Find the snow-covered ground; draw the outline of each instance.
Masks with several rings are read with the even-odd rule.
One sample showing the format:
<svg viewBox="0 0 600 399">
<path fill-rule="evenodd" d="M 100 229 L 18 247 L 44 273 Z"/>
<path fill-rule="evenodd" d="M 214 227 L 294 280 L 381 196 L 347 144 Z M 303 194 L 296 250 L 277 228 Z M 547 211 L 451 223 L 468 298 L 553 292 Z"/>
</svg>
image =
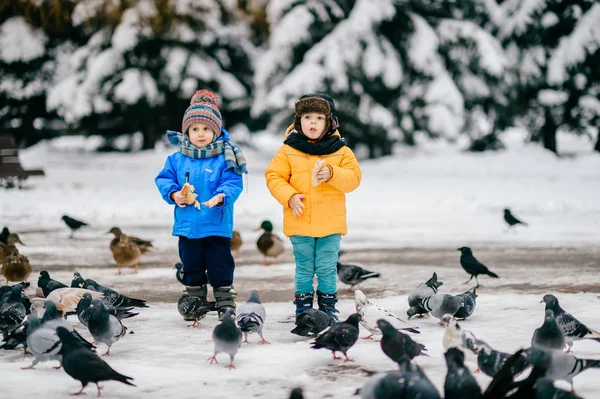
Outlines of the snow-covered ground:
<svg viewBox="0 0 600 399">
<path fill-rule="evenodd" d="M 375 342 L 360 340 L 349 352 L 355 363 L 334 362 L 329 351 L 309 349 L 309 340 L 288 333 L 293 327 L 293 305 L 288 297 L 274 294 L 279 289 L 287 295 L 293 287 L 293 265 L 289 250 L 279 266 L 261 267 L 254 248 L 259 233 L 253 230 L 266 218 L 281 232 L 281 208 L 265 188 L 263 172 L 280 143 L 265 134 L 252 138 L 252 148 L 245 146 L 250 172 L 244 192 L 236 204 L 236 227 L 245 238 L 235 283 L 243 302 L 254 287 L 265 293 L 264 303 L 268 313 L 265 335 L 272 345 L 258 345 L 255 336 L 239 350 L 234 371 L 223 369 L 228 357 L 220 354 L 218 366 L 205 360 L 212 355 L 211 333 L 217 318 L 211 313 L 197 330 L 185 327 L 171 300 L 181 291 L 170 267 L 176 259 L 176 240 L 170 236 L 172 209 L 162 201 L 152 181 L 172 148 L 133 154 L 98 154 L 86 151 L 93 141 L 72 137 L 43 143 L 21 152 L 21 161 L 25 168 L 43 166 L 47 177 L 29 179 L 26 190 L 0 190 L 0 223 L 19 233 L 27 246 L 20 248 L 33 262 L 32 286 L 44 267 L 56 278 L 67 283 L 74 269 L 133 296 L 146 293 L 154 300 L 136 317 L 124 323 L 135 332 L 115 344 L 107 361 L 119 371 L 135 378 L 137 389 L 114 382 L 104 383 L 103 397 L 243 397 L 286 398 L 292 387 L 303 386 L 306 398 L 349 398 L 371 372 L 395 369 L 393 364 Z M 502 277 L 496 281 L 482 277 L 476 313 L 463 325 L 496 348 L 509 352 L 529 344 L 533 330 L 543 322 L 543 305 L 539 303 L 546 290 L 559 296 L 562 306 L 593 328 L 600 329 L 599 298 L 594 292 L 600 284 L 597 271 L 600 210 L 600 155 L 589 152 L 590 144 L 568 137 L 558 144 L 580 154 L 576 157 L 558 158 L 536 146 L 521 144 L 517 132 L 506 137 L 509 151 L 492 154 L 464 154 L 459 146 L 440 143 L 413 150 L 402 149 L 394 157 L 362 162 L 363 178 L 361 188 L 348 195 L 349 231 L 341 246 L 349 251 L 346 260 L 383 273 L 383 278 L 364 283 L 365 293 L 377 303 L 400 315 L 406 314 L 408 293 L 435 269 L 445 283 L 441 292 L 464 292 L 467 277 L 458 264 L 457 246 L 470 245 L 478 256 Z M 0 372 L 3 377 L 2 397 L 61 397 L 80 388 L 78 382 L 45 363 L 35 371 L 19 370 L 31 361 L 18 351 L 0 352 Z M 157 250 L 145 256 L 139 275 L 116 276 L 108 245 L 110 237 L 104 233 L 115 224 L 128 233 L 153 239 Z M 430 356 L 415 360 L 441 390 L 446 371 L 442 348 L 443 329 L 431 318 L 415 320 L 422 333 L 414 338 L 428 347 Z M 582 397 L 593 398 L 600 390 L 599 370 L 590 370 L 575 378 L 575 388 Z M 59 217 L 65 213 L 90 223 L 90 229 L 79 231 L 73 241 Z M 507 233 L 502 218 L 504 206 L 531 225 Z M 574 348 L 576 356 L 600 358 L 600 344 L 580 341 Z M 354 310 L 350 294 L 343 293 L 339 306 L 343 319 Z M 477 374 L 478 381 L 485 387 L 491 379 Z M 529 249 L 541 256 L 516 256 Z M 570 272 L 560 265 L 561 261 L 573 267 Z M 515 260 L 501 262 L 504 256 Z"/>
</svg>

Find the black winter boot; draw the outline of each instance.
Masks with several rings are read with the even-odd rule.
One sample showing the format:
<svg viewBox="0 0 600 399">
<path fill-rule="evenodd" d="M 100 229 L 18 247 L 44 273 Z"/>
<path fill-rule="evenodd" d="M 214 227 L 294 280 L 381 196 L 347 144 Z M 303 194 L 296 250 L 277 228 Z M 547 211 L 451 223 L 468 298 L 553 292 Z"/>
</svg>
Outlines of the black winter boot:
<svg viewBox="0 0 600 399">
<path fill-rule="evenodd" d="M 304 312 L 304 311 L 313 307 L 314 295 L 313 291 L 308 293 L 302 294 L 296 293 L 294 302 L 293 302 L 296 306 L 296 323 L 297 325 L 298 316 Z"/>
<path fill-rule="evenodd" d="M 323 311 L 333 317 L 336 323 L 338 322 L 338 318 L 337 313 L 340 313 L 335 307 L 335 305 L 338 301 L 337 297 L 337 293 L 329 294 L 325 294 L 317 290 L 318 302 L 319 310 Z"/>
<path fill-rule="evenodd" d="M 207 285 L 191 287 L 188 286 L 183 292 L 183 296 L 178 300 L 178 311 L 183 316 L 184 320 L 197 322 L 205 316 L 207 312 L 215 310 L 215 302 L 209 302 L 207 299 Z"/>
<path fill-rule="evenodd" d="M 216 305 L 218 312 L 219 316 L 219 320 L 223 320 L 225 313 L 228 309 L 232 309 L 235 315 L 236 304 L 234 300 L 237 296 L 237 292 L 235 291 L 233 286 L 228 286 L 226 287 L 221 287 L 213 288 L 213 293 L 216 301 Z"/>
</svg>

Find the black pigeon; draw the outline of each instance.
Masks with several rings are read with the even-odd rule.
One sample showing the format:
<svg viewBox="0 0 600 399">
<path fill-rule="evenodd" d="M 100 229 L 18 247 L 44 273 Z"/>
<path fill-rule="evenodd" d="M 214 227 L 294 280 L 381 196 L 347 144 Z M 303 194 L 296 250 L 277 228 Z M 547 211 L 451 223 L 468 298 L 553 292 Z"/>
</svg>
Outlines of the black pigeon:
<svg viewBox="0 0 600 399">
<path fill-rule="evenodd" d="M 536 399 L 583 399 L 583 398 L 568 391 L 563 390 L 554 386 L 554 383 L 551 379 L 543 377 L 538 380 L 536 384 Z"/>
<path fill-rule="evenodd" d="M 176 278 L 181 284 L 186 285 L 186 284 L 183 279 L 183 263 L 177 262 L 174 267 L 176 270 Z"/>
<path fill-rule="evenodd" d="M 92 302 L 92 298 L 91 294 L 86 292 L 83 295 L 81 299 L 77 304 L 76 313 L 81 324 L 88 328 L 88 323 L 90 316 L 90 312 L 88 311 Z M 106 303 L 102 301 L 103 306 L 104 306 L 110 315 L 115 316 L 119 320 L 133 317 L 139 314 L 131 312 L 134 308 L 133 307 L 125 308 L 116 308 L 111 305 Z"/>
<path fill-rule="evenodd" d="M 428 311 L 424 309 L 421 305 L 423 299 L 434 295 L 438 293 L 438 288 L 444 283 L 438 280 L 437 275 L 438 274 L 434 272 L 431 278 L 426 282 L 421 284 L 409 295 L 408 300 L 409 308 L 407 312 L 409 319 L 416 315 L 428 314 Z"/>
<path fill-rule="evenodd" d="M 535 397 L 534 386 L 539 378 L 546 374 L 548 363 L 543 351 L 538 351 L 542 356 L 538 354 L 532 353 L 530 359 L 533 367 L 527 378 L 519 381 L 515 381 L 515 375 L 514 371 L 515 367 L 521 360 L 525 353 L 525 349 L 519 349 L 514 354 L 509 357 L 501 368 L 496 374 L 484 393 L 486 399 L 506 398 L 521 399 L 531 399 Z M 516 392 L 509 396 L 505 396 L 515 388 L 519 388 Z"/>
<path fill-rule="evenodd" d="M 523 222 L 515 217 L 508 208 L 504 208 L 504 218 L 505 222 L 509 225 L 509 229 L 516 225 L 521 224 L 528 227 L 527 223 Z"/>
<path fill-rule="evenodd" d="M 498 278 L 499 276 L 489 270 L 486 266 L 482 264 L 473 256 L 471 248 L 467 247 L 463 247 L 456 249 L 461 251 L 460 263 L 464 270 L 472 277 L 468 280 L 465 284 L 471 281 L 474 276 L 477 283 L 476 287 L 479 287 L 477 276 L 481 274 L 484 274 L 494 278 Z"/>
<path fill-rule="evenodd" d="M 298 387 L 297 387 L 293 389 L 292 390 L 290 393 L 289 399 L 304 399 L 303 391 L 302 388 Z"/>
<path fill-rule="evenodd" d="M 459 297 L 463 304 L 454 315 L 456 319 L 465 319 L 471 316 L 475 310 L 476 304 L 476 297 L 477 299 L 476 288 L 478 287 L 473 287 L 465 292 L 456 296 L 458 299 Z"/>
<path fill-rule="evenodd" d="M 21 299 L 22 289 L 18 284 L 12 287 L 10 295 L 8 299 L 0 304 L 0 331 L 2 332 L 5 342 L 9 333 L 18 327 L 23 321 L 26 315 L 26 310 Z"/>
<path fill-rule="evenodd" d="M 8 237 L 10 233 L 9 229 L 5 226 L 5 228 L 4 226 L 1 233 L 0 231 L 0 243 L 5 244 L 7 244 Z"/>
<path fill-rule="evenodd" d="M 30 286 L 30 282 L 22 282 L 11 286 L 4 286 L 0 287 L 0 303 L 5 302 L 9 297 L 13 287 L 16 286 L 20 287 L 21 291 L 21 301 L 25 307 L 26 311 L 26 314 L 30 314 L 31 310 L 31 303 L 30 299 L 24 291 Z"/>
<path fill-rule="evenodd" d="M 205 317 L 208 312 L 217 310 L 215 301 L 207 301 L 197 296 L 191 295 L 183 295 L 178 301 L 177 308 L 180 315 L 184 317 L 184 319 L 189 321 L 194 320 L 194 323 L 188 326 L 196 328 L 200 326 L 200 321 Z"/>
<path fill-rule="evenodd" d="M 531 343 L 532 347 L 543 349 L 554 349 L 562 351 L 565 345 L 565 339 L 555 320 L 554 313 L 552 310 L 548 309 L 545 313 L 544 323 L 538 328 L 534 332 Z"/>
<path fill-rule="evenodd" d="M 558 300 L 553 294 L 545 294 L 541 302 L 545 302 L 545 309 L 554 311 L 555 320 L 562 333 L 565 338 L 565 342 L 568 348 L 566 352 L 570 352 L 574 340 L 590 339 L 595 341 L 600 342 L 600 332 L 592 330 L 569 313 L 564 310 L 559 304 Z"/>
<path fill-rule="evenodd" d="M 468 369 L 464 364 L 464 353 L 457 348 L 449 348 L 445 355 L 447 365 L 448 369 L 444 385 L 445 399 L 462 399 L 466 398 L 473 399 L 483 398 L 480 387 Z"/>
<path fill-rule="evenodd" d="M 84 226 L 88 226 L 88 224 L 86 223 L 73 218 L 63 214 L 62 219 L 71 230 L 71 233 L 70 238 L 72 238 L 75 231 Z"/>
<path fill-rule="evenodd" d="M 43 290 L 44 297 L 48 297 L 51 291 L 58 288 L 68 288 L 68 286 L 62 283 L 52 279 L 49 274 L 47 270 L 42 270 L 38 279 L 38 286 Z M 53 283 L 49 285 L 50 282 L 54 282 Z"/>
<path fill-rule="evenodd" d="M 91 289 L 104 294 L 104 298 L 108 303 L 117 308 L 121 307 L 141 307 L 143 308 L 148 307 L 145 300 L 127 297 L 127 296 L 119 294 L 118 292 L 110 288 L 102 286 L 95 281 L 91 279 L 86 279 L 82 288 Z M 82 276 L 78 272 L 74 272 L 74 282 L 76 277 L 78 278 Z"/>
<path fill-rule="evenodd" d="M 344 283 L 350 285 L 349 291 L 350 289 L 351 291 L 353 287 L 371 278 L 376 278 L 381 277 L 379 273 L 369 271 L 360 267 L 356 265 L 348 264 L 343 264 L 338 261 L 337 264 L 337 274 L 340 280 Z"/>
<path fill-rule="evenodd" d="M 479 370 L 480 370 L 487 375 L 493 378 L 502 368 L 506 362 L 513 354 L 503 352 L 493 349 L 490 345 L 483 341 L 477 339 L 476 346 L 478 348 L 477 355 L 477 359 Z M 524 371 L 530 364 L 527 357 L 529 350 L 526 350 L 514 363 L 514 364 L 510 370 L 514 377 Z"/>
<path fill-rule="evenodd" d="M 24 354 L 28 354 L 27 347 L 27 332 L 29 324 L 28 320 L 24 320 L 21 325 L 9 333 L 3 344 L 0 347 L 0 349 L 9 350 L 15 349 L 20 345 L 22 345 L 24 349 Z"/>
<path fill-rule="evenodd" d="M 312 344 L 311 348 L 315 349 L 319 349 L 323 348 L 331 350 L 333 355 L 333 360 L 341 359 L 341 357 L 337 357 L 335 353 L 338 352 L 342 352 L 345 357 L 344 362 L 351 362 L 355 361 L 347 357 L 347 351 L 357 342 L 359 335 L 359 322 L 361 318 L 358 313 L 352 313 L 346 321 L 335 324 L 324 331 L 319 335 Z"/>
<path fill-rule="evenodd" d="M 296 321 L 297 325 L 291 332 L 291 333 L 302 336 L 306 336 L 310 334 L 317 335 L 322 331 L 335 324 L 334 318 L 330 315 L 318 309 L 309 308 L 303 312 L 298 316 Z"/>
<path fill-rule="evenodd" d="M 419 366 L 410 363 L 409 359 L 405 357 L 398 364 L 399 370 L 376 374 L 369 378 L 359 390 L 354 395 L 360 394 L 361 398 L 380 399 L 415 398 L 422 399 L 440 399 L 440 395 L 434 385 L 424 373 Z"/>
<path fill-rule="evenodd" d="M 427 356 L 425 346 L 416 342 L 409 336 L 399 331 L 390 323 L 384 319 L 377 320 L 377 325 L 382 332 L 383 335 L 380 344 L 382 350 L 392 361 L 399 362 L 405 357 L 411 360 L 415 357 L 420 355 Z"/>
<path fill-rule="evenodd" d="M 97 355 L 84 346 L 64 327 L 58 327 L 57 333 L 61 341 L 62 346 L 59 353 L 62 355 L 62 365 L 66 373 L 75 379 L 80 381 L 82 385 L 81 389 L 76 395 L 82 394 L 84 389 L 90 382 L 96 384 L 99 397 L 102 389 L 98 384 L 98 382 L 112 380 L 119 381 L 127 385 L 136 386 L 128 381 L 134 378 L 120 374 L 113 369 Z"/>
</svg>

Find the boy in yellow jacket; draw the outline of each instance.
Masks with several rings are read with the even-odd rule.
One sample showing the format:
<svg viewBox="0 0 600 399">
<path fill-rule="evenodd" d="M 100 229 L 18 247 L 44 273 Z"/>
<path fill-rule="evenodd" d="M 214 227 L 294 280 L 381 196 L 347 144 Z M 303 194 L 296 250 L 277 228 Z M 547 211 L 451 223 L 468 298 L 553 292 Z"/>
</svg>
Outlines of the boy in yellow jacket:
<svg viewBox="0 0 600 399">
<path fill-rule="evenodd" d="M 296 103 L 294 124 L 287 129 L 284 143 L 270 163 L 265 173 L 268 188 L 275 199 L 283 205 L 284 221 L 284 234 L 290 238 L 296 263 L 295 276 L 295 291 L 296 319 L 305 310 L 312 308 L 314 296 L 313 289 L 313 280 L 315 273 L 318 279 L 317 298 L 319 308 L 337 319 L 335 304 L 337 303 L 336 275 L 341 236 L 347 233 L 345 194 L 355 190 L 361 182 L 361 172 L 357 159 L 337 130 L 339 125 L 333 100 L 326 94 L 314 93 L 302 96 Z"/>
</svg>

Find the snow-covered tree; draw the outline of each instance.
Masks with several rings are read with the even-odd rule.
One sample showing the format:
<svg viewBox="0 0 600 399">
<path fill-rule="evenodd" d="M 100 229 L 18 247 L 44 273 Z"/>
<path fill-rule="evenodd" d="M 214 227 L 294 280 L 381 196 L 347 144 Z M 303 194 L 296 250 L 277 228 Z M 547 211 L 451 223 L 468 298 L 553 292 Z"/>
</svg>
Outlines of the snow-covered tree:
<svg viewBox="0 0 600 399">
<path fill-rule="evenodd" d="M 215 91 L 221 99 L 221 110 L 227 127 L 247 119 L 252 76 L 252 47 L 245 24 L 236 22 L 236 7 L 233 1 L 151 0 L 99 2 L 92 0 L 78 2 L 72 16 L 74 24 L 89 32 L 89 39 L 74 51 L 60 68 L 68 72 L 65 77 L 58 77 L 49 91 L 47 104 L 50 110 L 55 110 L 74 128 L 111 135 L 140 131 L 144 136 L 143 148 L 151 148 L 167 129 L 178 129 L 183 114 L 193 93 L 201 87 Z"/>
</svg>

